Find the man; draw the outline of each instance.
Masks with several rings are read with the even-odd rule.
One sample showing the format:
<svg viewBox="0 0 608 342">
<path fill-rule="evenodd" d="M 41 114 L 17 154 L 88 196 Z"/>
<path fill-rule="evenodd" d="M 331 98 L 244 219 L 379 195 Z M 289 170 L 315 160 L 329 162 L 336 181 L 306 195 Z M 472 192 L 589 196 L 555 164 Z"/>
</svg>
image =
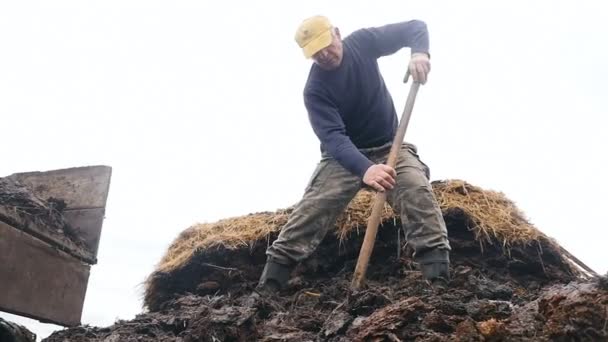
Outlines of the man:
<svg viewBox="0 0 608 342">
<path fill-rule="evenodd" d="M 424 277 L 437 286 L 445 287 L 449 279 L 449 245 L 445 223 L 429 182 L 429 168 L 418 158 L 416 146 L 403 143 L 395 170 L 385 164 L 398 124 L 398 120 L 393 102 L 378 68 L 377 58 L 390 55 L 405 47 L 411 48 L 410 73 L 416 82 L 425 83 L 430 70 L 428 33 L 425 23 L 417 20 L 358 30 L 342 40 L 339 29 L 334 27 L 326 17 L 316 16 L 304 20 L 296 31 L 295 39 L 306 57 L 314 60 L 304 91 L 304 101 L 312 127 L 321 144 L 322 158 L 312 176 L 302 199 L 297 205 L 276 240 L 267 250 L 267 261 L 257 289 L 269 292 L 276 292 L 285 286 L 294 267 L 314 252 L 338 217 L 362 186 L 368 186 L 378 191 L 387 191 L 387 201 L 402 219 L 408 243 L 414 248 L 414 258 L 420 265 Z"/>
</svg>

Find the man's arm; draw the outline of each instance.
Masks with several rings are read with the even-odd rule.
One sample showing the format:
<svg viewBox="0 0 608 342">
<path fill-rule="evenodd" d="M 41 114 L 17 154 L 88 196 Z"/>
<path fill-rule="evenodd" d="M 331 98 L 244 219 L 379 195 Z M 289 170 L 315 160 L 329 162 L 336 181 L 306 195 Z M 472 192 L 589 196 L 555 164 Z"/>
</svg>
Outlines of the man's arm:
<svg viewBox="0 0 608 342">
<path fill-rule="evenodd" d="M 323 146 L 338 163 L 352 173 L 360 177 L 364 183 L 379 191 L 383 191 L 393 189 L 395 185 L 396 171 L 388 165 L 382 164 L 375 164 L 366 157 L 359 151 L 346 134 L 345 127 L 336 107 L 331 101 L 321 95 L 305 94 L 304 99 L 308 111 L 311 124 L 315 133 L 320 140 Z"/>
<path fill-rule="evenodd" d="M 362 178 L 367 170 L 373 163 L 359 151 L 346 134 L 345 126 L 336 107 L 330 100 L 319 94 L 305 93 L 304 98 L 305 105 L 308 111 L 309 119 L 313 129 L 325 150 L 346 169 L 352 173 Z"/>
<path fill-rule="evenodd" d="M 426 24 L 422 21 L 418 20 L 412 20 L 403 22 L 385 25 L 385 26 L 361 29 L 357 34 L 361 39 L 367 50 L 376 58 L 393 54 L 402 48 L 409 47 L 412 54 L 419 53 L 424 53 L 429 55 L 429 36 Z"/>
</svg>

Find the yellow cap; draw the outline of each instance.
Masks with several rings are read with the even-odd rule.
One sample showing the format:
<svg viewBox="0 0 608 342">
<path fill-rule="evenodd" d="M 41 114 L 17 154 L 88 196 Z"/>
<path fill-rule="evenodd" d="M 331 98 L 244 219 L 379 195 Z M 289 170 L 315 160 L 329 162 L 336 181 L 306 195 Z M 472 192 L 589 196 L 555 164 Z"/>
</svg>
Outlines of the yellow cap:
<svg viewBox="0 0 608 342">
<path fill-rule="evenodd" d="M 314 16 L 303 21 L 298 28 L 295 35 L 295 39 L 299 46 L 301 47 L 306 58 L 309 58 L 322 49 L 330 45 L 333 39 L 332 34 L 332 26 L 328 18 L 321 16 Z"/>
</svg>

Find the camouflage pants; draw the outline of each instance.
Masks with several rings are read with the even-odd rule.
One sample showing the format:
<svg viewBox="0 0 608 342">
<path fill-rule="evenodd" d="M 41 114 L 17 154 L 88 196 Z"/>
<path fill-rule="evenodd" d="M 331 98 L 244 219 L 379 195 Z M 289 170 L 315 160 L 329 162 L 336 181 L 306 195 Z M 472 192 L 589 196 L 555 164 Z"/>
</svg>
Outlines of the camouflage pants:
<svg viewBox="0 0 608 342">
<path fill-rule="evenodd" d="M 293 265 L 307 258 L 320 244 L 329 229 L 335 225 L 337 219 L 364 184 L 361 179 L 345 169 L 334 159 L 324 154 L 312 176 L 304 195 L 293 211 L 278 237 L 268 249 L 267 254 L 272 261 L 286 265 Z M 396 167 L 397 176 L 395 188 L 387 193 L 387 200 L 395 212 L 400 215 L 408 243 L 414 249 L 416 258 L 420 259 L 428 251 L 439 249 L 450 250 L 445 223 L 429 182 L 429 168 L 418 158 L 416 146 L 404 143 L 401 148 Z M 373 163 L 386 163 L 391 143 L 381 147 L 361 150 Z"/>
</svg>

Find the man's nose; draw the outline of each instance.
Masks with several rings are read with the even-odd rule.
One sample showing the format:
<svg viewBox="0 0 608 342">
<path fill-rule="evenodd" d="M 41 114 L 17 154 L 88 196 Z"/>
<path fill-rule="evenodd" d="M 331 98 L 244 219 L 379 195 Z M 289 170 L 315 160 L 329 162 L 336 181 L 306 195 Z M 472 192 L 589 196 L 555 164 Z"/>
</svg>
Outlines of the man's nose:
<svg viewBox="0 0 608 342">
<path fill-rule="evenodd" d="M 328 57 L 328 53 L 326 49 L 323 49 L 319 51 L 319 58 L 324 59 L 326 59 Z"/>
</svg>

